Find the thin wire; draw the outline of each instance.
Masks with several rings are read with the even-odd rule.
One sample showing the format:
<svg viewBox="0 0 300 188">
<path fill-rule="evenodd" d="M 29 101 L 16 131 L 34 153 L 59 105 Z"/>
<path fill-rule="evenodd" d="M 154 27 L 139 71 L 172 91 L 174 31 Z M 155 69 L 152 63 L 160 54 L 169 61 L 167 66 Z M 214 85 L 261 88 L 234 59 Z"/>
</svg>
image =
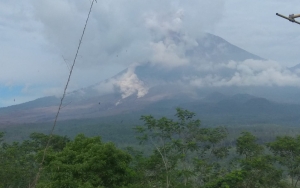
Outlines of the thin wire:
<svg viewBox="0 0 300 188">
<path fill-rule="evenodd" d="M 66 61 L 66 60 L 62 54 L 62 57 L 70 73 L 71 69 L 69 65 Z"/>
<path fill-rule="evenodd" d="M 78 54 L 82 41 L 86 28 L 90 15 L 94 2 L 98 2 L 95 0 L 93 0 L 91 4 L 87 18 L 85 24 L 81 37 L 79 43 L 76 53 L 74 58 L 73 63 L 71 67 L 68 79 L 64 89 L 64 92 L 62 97 L 60 103 L 52 128 L 48 141 L 43 153 L 42 161 L 41 161 L 39 169 L 35 179 L 33 183 L 30 187 L 35 188 L 40 176 L 40 173 L 43 167 L 43 165 L 48 147 L 49 147 L 50 142 L 53 135 L 54 130 L 57 123 L 58 116 L 62 107 L 63 101 L 65 97 L 66 93 L 70 80 L 73 70 Z"/>
</svg>

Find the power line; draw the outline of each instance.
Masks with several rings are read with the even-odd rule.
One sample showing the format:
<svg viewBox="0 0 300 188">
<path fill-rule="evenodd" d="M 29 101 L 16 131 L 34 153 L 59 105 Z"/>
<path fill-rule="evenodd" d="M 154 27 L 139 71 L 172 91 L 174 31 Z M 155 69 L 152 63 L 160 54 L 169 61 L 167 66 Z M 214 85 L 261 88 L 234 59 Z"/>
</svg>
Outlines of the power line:
<svg viewBox="0 0 300 188">
<path fill-rule="evenodd" d="M 30 187 L 35 188 L 40 176 L 41 171 L 43 167 L 43 165 L 48 147 L 49 147 L 50 142 L 53 135 L 54 130 L 57 123 L 58 116 L 60 112 L 60 110 L 64 107 L 62 106 L 66 93 L 71 77 L 76 61 L 78 54 L 82 41 L 87 25 L 90 15 L 94 2 L 98 3 L 96 2 L 98 1 L 94 0 L 91 3 L 91 4 L 87 18 L 83 30 L 78 46 L 73 62 L 73 63 L 70 69 L 69 76 L 67 82 L 65 86 L 63 95 L 61 99 L 59 107 L 54 121 L 51 132 L 49 136 L 48 141 L 44 150 L 42 160 L 37 174 L 35 179 Z"/>
</svg>

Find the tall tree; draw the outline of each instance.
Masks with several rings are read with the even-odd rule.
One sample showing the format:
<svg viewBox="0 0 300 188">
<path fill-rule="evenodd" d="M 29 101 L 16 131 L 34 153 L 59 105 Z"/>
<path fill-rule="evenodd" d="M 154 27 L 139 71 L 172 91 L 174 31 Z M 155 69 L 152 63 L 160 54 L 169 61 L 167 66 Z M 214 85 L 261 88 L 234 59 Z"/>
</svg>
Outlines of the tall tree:
<svg viewBox="0 0 300 188">
<path fill-rule="evenodd" d="M 3 141 L 4 133 L 0 133 L 0 142 L 2 142 L 0 146 L 0 187 L 28 187 L 35 177 L 39 166 L 39 160 L 38 153 L 42 152 L 48 140 L 49 136 L 41 133 L 32 133 L 29 140 L 25 140 L 22 142 L 14 142 L 10 144 Z M 52 148 L 53 152 L 57 151 L 61 151 L 66 144 L 69 140 L 67 137 L 57 136 L 59 135 L 53 135 L 52 141 L 49 146 Z"/>
<path fill-rule="evenodd" d="M 264 147 L 258 144 L 255 136 L 248 132 L 242 132 L 240 137 L 237 140 L 236 146 L 236 150 L 239 155 L 244 157 L 239 160 L 240 171 L 243 176 L 243 181 L 239 182 L 242 186 L 246 188 L 259 187 L 274 187 L 274 188 L 283 186 L 283 182 L 281 182 L 282 175 L 282 171 L 277 169 L 274 165 L 274 161 L 273 161 L 271 156 L 264 153 Z"/>
<path fill-rule="evenodd" d="M 195 113 L 177 107 L 175 116 L 177 117 L 177 121 L 164 117 L 157 119 L 150 115 L 140 117 L 144 121 L 144 125 L 135 128 L 140 135 L 138 138 L 142 144 L 149 143 L 154 147 L 154 151 L 150 158 L 152 163 L 157 163 L 152 165 L 160 168 L 150 169 L 156 176 L 160 176 L 161 181 L 165 182 L 165 187 L 174 187 L 174 184 L 180 184 L 180 186 L 187 186 L 205 181 L 203 172 L 205 171 L 206 176 L 208 169 L 212 169 L 210 161 L 214 156 L 221 157 L 226 156 L 228 147 L 220 147 L 219 145 L 226 136 L 227 134 L 225 128 L 217 127 L 219 128 L 203 128 L 199 119 L 194 119 Z"/>
<path fill-rule="evenodd" d="M 102 187 L 100 186 L 109 187 L 119 187 L 127 185 L 130 183 L 135 174 L 129 166 L 131 159 L 129 154 L 119 149 L 112 143 L 102 143 L 100 137 L 94 137 L 90 138 L 86 137 L 82 134 L 76 136 L 74 141 L 69 142 L 61 152 L 53 152 L 47 155 L 46 172 L 46 177 L 50 177 L 39 183 L 40 188 L 45 186 L 58 188 L 61 187 Z"/>
<path fill-rule="evenodd" d="M 237 140 L 236 147 L 237 153 L 241 155 L 241 156 L 245 156 L 246 159 L 251 160 L 251 158 L 252 158 L 259 155 L 263 152 L 263 146 L 262 146 L 257 143 L 256 144 L 257 138 L 249 132 L 243 132 L 240 134 L 242 134 Z"/>
<path fill-rule="evenodd" d="M 278 162 L 286 168 L 288 174 L 291 179 L 291 182 L 293 187 L 297 187 L 298 183 L 300 179 L 300 135 L 296 136 L 298 137 L 285 136 L 281 137 L 277 137 L 275 141 L 267 144 L 267 145 L 276 157 L 275 158 Z"/>
</svg>

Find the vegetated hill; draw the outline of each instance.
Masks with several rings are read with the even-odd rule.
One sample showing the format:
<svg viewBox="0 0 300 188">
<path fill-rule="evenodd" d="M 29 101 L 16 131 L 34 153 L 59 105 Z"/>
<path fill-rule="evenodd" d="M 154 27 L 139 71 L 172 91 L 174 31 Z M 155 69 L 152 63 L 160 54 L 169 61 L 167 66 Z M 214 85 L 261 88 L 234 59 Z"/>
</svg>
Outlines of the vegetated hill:
<svg viewBox="0 0 300 188">
<path fill-rule="evenodd" d="M 227 67 L 226 63 L 234 61 L 237 64 L 248 59 L 259 60 L 263 59 L 229 43 L 220 37 L 211 34 L 207 34 L 202 38 L 197 40 L 197 45 L 192 48 L 185 49 L 185 57 L 189 60 L 184 64 L 179 66 L 169 67 L 164 65 L 160 66 L 150 61 L 136 64 L 122 71 L 113 77 L 82 89 L 68 93 L 59 116 L 59 120 L 78 119 L 84 119 L 106 117 L 113 117 L 117 115 L 128 114 L 134 114 L 138 120 L 140 115 L 146 114 L 163 115 L 169 115 L 173 114 L 176 107 L 183 107 L 192 111 L 204 118 L 212 118 L 218 122 L 234 120 L 234 122 L 243 121 L 273 121 L 273 118 L 281 118 L 292 117 L 291 119 L 296 120 L 299 114 L 295 110 L 300 109 L 299 105 L 293 104 L 275 103 L 262 98 L 264 96 L 261 91 L 267 91 L 264 93 L 279 93 L 283 91 L 278 87 L 231 86 L 229 85 L 213 87 L 205 84 L 213 84 L 215 78 L 222 78 L 226 79 L 235 75 L 234 70 Z M 49 96 L 22 104 L 4 108 L 0 108 L 0 128 L 9 125 L 32 122 L 36 123 L 53 121 L 58 108 L 59 98 Z M 203 84 L 203 80 L 207 82 Z"/>
<path fill-rule="evenodd" d="M 183 107 L 188 109 L 197 113 L 200 118 L 211 124 L 218 125 L 230 125 L 259 124 L 266 123 L 279 124 L 286 125 L 299 126 L 300 116 L 300 105 L 298 104 L 279 103 L 267 100 L 268 99 L 242 94 L 238 94 L 216 102 L 208 102 L 200 101 L 183 105 Z"/>
</svg>

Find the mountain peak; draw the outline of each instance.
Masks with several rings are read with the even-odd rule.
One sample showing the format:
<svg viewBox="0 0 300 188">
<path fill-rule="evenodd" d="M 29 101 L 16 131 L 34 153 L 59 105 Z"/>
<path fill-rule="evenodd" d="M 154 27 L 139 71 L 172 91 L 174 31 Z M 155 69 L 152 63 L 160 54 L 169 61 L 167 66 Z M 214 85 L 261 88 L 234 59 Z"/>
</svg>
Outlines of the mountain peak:
<svg viewBox="0 0 300 188">
<path fill-rule="evenodd" d="M 176 106 L 188 102 L 200 101 L 203 97 L 203 93 L 207 94 L 213 91 L 221 90 L 222 87 L 231 87 L 229 82 L 233 78 L 238 76 L 236 73 L 238 64 L 248 59 L 261 60 L 263 59 L 233 45 L 221 38 L 211 34 L 206 34 L 201 38 L 196 40 L 197 45 L 193 45 L 186 49 L 179 49 L 183 57 L 187 63 L 169 67 L 165 67 L 161 64 L 151 59 L 145 63 L 135 64 L 111 78 L 88 87 L 84 88 L 79 92 L 73 92 L 67 96 L 65 102 L 63 110 L 60 115 L 60 119 L 85 118 L 105 116 L 119 114 L 125 111 L 132 110 L 146 109 L 153 104 L 159 103 L 165 105 L 164 101 L 168 101 L 173 104 L 165 107 Z M 20 109 L 16 114 L 9 115 L 10 112 L 15 112 L 20 106 L 14 106 L 8 113 L 7 109 L 0 109 L 0 113 L 4 114 L 5 118 L 0 114 L 0 118 L 12 121 L 24 122 L 32 120 L 35 121 L 40 121 L 53 118 L 57 107 L 54 99 L 49 98 L 42 101 L 45 105 L 35 102 L 30 102 L 25 106 L 30 106 L 25 110 Z M 203 99 L 216 102 L 228 100 L 244 102 L 254 97 L 246 94 L 241 94 L 229 97 L 219 92 L 215 92 Z M 176 54 L 176 49 L 172 49 L 173 42 L 170 47 L 166 44 L 163 50 L 172 51 L 172 55 Z M 234 61 L 235 67 L 229 67 L 229 63 Z M 216 85 L 217 82 L 224 83 L 223 85 Z M 164 56 L 160 59 L 163 59 L 170 56 Z M 11 117 L 21 117 L 19 119 Z"/>
<path fill-rule="evenodd" d="M 261 60 L 265 60 L 264 59 L 258 56 L 248 52 L 230 43 L 224 39 L 215 35 L 208 33 L 206 33 L 203 37 L 197 40 L 198 44 L 196 48 L 189 52 L 189 54 L 194 55 L 198 54 L 198 58 L 201 53 L 202 58 L 206 58 L 206 61 L 215 62 L 222 62 L 235 61 L 239 62 L 243 61 L 247 59 Z"/>
</svg>

